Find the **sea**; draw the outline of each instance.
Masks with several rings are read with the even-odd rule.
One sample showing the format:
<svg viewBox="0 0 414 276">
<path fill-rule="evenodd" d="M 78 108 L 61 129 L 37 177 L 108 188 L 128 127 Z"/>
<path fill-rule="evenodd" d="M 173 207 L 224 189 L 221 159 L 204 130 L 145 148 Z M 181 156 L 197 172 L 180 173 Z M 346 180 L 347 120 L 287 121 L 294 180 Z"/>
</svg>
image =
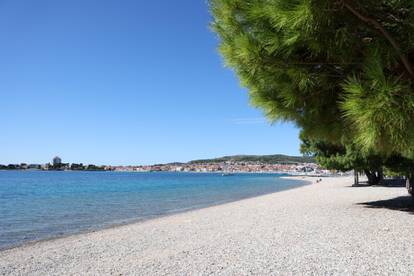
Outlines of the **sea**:
<svg viewBox="0 0 414 276">
<path fill-rule="evenodd" d="M 281 178 L 284 174 L 250 174 L 246 173 L 224 176 L 218 173 L 187 173 L 157 172 L 147 173 L 125 172 L 86 172 L 64 171 L 0 171 L 0 250 L 18 246 L 31 242 L 102 229 L 114 226 L 146 220 L 181 212 L 239 200 L 298 187 L 307 184 L 306 182 Z"/>
</svg>

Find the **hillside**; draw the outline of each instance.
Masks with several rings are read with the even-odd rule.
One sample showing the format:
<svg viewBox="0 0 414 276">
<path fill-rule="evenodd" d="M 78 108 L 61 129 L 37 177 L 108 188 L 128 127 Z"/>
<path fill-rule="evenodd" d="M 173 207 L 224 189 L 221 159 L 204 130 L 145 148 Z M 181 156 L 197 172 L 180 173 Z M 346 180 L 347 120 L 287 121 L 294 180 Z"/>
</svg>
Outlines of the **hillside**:
<svg viewBox="0 0 414 276">
<path fill-rule="evenodd" d="M 270 164 L 277 164 L 284 163 L 282 164 L 291 163 L 313 163 L 315 162 L 314 158 L 310 157 L 298 156 L 290 156 L 278 154 L 274 155 L 244 155 L 226 156 L 218 158 L 210 159 L 195 160 L 188 162 L 193 164 L 206 163 L 217 163 L 229 161 L 240 162 L 258 162 Z"/>
</svg>

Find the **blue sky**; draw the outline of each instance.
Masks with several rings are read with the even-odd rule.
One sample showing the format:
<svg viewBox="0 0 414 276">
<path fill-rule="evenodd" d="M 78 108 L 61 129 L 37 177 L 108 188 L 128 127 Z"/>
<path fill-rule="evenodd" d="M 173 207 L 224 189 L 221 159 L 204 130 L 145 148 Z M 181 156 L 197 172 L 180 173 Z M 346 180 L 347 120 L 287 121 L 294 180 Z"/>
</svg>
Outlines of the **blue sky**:
<svg viewBox="0 0 414 276">
<path fill-rule="evenodd" d="M 46 163 L 55 155 L 61 156 L 64 161 L 103 164 L 145 164 L 187 160 L 236 154 L 299 154 L 298 130 L 290 124 L 269 125 L 262 117 L 262 113 L 249 105 L 247 91 L 241 87 L 233 72 L 223 66 L 223 62 L 217 51 L 217 39 L 208 26 L 210 20 L 206 0 L 155 0 L 147 1 L 125 0 L 35 0 L 0 0 L 0 114 L 2 118 L 2 132 L 0 136 L 0 163 Z"/>
</svg>

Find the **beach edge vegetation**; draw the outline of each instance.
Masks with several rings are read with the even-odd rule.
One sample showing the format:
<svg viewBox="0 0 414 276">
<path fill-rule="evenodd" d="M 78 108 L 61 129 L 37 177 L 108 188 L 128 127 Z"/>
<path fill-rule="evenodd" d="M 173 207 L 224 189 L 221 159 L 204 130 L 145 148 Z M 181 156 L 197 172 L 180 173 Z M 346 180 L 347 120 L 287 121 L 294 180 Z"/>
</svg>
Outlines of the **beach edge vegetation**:
<svg viewBox="0 0 414 276">
<path fill-rule="evenodd" d="M 227 66 L 233 69 L 240 79 L 242 85 L 248 89 L 252 105 L 262 110 L 270 122 L 291 121 L 301 129 L 302 153 L 316 157 L 320 164 L 330 169 L 346 170 L 353 169 L 365 172 L 371 184 L 376 184 L 382 180 L 384 169 L 391 174 L 405 175 L 413 183 L 414 175 L 414 84 L 414 3 L 410 0 L 365 0 L 361 1 L 339 0 L 210 0 L 209 4 L 213 19 L 210 27 L 219 35 L 220 44 L 219 49 Z"/>
</svg>

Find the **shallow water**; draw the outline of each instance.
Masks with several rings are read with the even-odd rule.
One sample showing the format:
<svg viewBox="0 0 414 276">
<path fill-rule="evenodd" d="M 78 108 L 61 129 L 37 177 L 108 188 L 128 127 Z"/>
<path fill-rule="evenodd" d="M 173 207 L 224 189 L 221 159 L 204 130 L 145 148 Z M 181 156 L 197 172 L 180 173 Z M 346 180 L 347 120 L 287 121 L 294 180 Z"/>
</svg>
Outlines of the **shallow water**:
<svg viewBox="0 0 414 276">
<path fill-rule="evenodd" d="M 107 172 L 59 172 L 27 171 L 0 171 L 0 249 L 16 246 L 27 242 L 45 239 L 92 230 L 100 229 L 109 226 L 152 218 L 165 215 L 261 195 L 301 186 L 306 183 L 301 181 L 282 179 L 280 174 L 238 174 L 224 177 L 220 174 L 184 173 L 129 173 Z"/>
</svg>

